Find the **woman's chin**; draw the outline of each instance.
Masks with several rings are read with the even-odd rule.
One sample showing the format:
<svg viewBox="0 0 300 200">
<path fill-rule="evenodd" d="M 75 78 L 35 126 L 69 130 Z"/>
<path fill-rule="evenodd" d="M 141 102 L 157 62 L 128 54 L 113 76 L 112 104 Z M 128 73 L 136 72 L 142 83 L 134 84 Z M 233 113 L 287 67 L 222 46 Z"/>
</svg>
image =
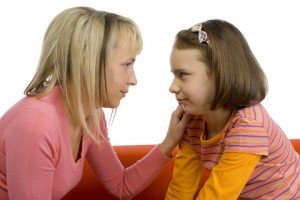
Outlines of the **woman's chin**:
<svg viewBox="0 0 300 200">
<path fill-rule="evenodd" d="M 113 109 L 117 108 L 120 104 L 120 100 L 119 102 L 112 102 L 106 103 L 102 106 L 105 108 L 109 108 Z"/>
<path fill-rule="evenodd" d="M 120 105 L 120 101 L 116 102 L 113 102 L 109 104 L 109 108 L 115 109 L 116 108 Z"/>
</svg>

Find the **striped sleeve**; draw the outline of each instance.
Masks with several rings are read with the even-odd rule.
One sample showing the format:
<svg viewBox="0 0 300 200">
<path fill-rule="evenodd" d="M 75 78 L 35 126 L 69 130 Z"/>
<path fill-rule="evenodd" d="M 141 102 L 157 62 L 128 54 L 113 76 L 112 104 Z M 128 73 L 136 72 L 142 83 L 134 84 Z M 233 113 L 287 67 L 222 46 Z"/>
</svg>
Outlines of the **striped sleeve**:
<svg viewBox="0 0 300 200">
<path fill-rule="evenodd" d="M 224 149 L 224 153 L 240 152 L 241 153 L 249 153 L 259 155 L 268 156 L 269 142 L 269 140 L 267 132 L 262 124 L 257 121 L 253 119 L 245 118 L 247 119 L 239 119 L 231 129 L 225 139 L 224 144 L 225 148 Z"/>
</svg>

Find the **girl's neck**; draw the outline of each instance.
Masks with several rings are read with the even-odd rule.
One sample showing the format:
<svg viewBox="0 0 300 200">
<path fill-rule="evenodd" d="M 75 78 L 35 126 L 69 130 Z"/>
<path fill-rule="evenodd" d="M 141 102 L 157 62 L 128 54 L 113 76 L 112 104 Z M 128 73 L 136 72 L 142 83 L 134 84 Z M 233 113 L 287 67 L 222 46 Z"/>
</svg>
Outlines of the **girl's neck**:
<svg viewBox="0 0 300 200">
<path fill-rule="evenodd" d="M 220 109 L 212 111 L 208 114 L 204 116 L 203 116 L 206 123 L 205 130 L 207 140 L 208 139 L 210 139 L 217 135 L 220 131 L 222 131 L 228 122 L 230 118 L 232 111 L 221 108 Z"/>
</svg>

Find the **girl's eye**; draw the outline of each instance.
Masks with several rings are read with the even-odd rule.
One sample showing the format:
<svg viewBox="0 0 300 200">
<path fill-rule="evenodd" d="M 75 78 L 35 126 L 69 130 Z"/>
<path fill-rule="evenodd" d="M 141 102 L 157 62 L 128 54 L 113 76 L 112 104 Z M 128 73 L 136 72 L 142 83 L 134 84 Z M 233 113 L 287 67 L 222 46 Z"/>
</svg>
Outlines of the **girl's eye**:
<svg viewBox="0 0 300 200">
<path fill-rule="evenodd" d="M 182 72 L 180 72 L 179 74 L 179 78 L 184 78 L 189 74 Z"/>
</svg>

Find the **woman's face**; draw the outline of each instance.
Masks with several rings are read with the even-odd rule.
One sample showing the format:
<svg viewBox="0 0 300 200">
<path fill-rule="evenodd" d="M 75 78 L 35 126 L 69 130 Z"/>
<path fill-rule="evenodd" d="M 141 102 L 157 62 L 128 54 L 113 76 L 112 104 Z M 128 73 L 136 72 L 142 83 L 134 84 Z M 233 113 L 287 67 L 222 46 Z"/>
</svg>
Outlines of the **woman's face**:
<svg viewBox="0 0 300 200">
<path fill-rule="evenodd" d="M 214 95 L 215 91 L 215 87 L 214 83 L 212 79 L 208 77 L 208 67 L 205 62 L 201 62 L 201 54 L 199 50 L 195 49 L 185 49 L 181 50 L 173 47 L 170 58 L 171 70 L 174 75 L 173 81 L 170 87 L 170 92 L 175 94 L 179 104 L 183 105 L 185 112 L 195 115 L 204 115 L 210 112 L 210 102 Z"/>
<path fill-rule="evenodd" d="M 126 39 L 122 38 L 121 39 L 118 45 L 112 52 L 111 58 L 108 63 L 107 74 L 107 95 L 108 99 L 106 98 L 103 103 L 103 107 L 114 108 L 118 107 L 121 99 L 125 97 L 129 90 L 129 86 L 137 84 L 137 80 L 135 74 L 133 66 L 138 53 L 136 49 L 131 47 L 130 43 Z M 104 98 L 106 96 L 104 93 Z"/>
</svg>

